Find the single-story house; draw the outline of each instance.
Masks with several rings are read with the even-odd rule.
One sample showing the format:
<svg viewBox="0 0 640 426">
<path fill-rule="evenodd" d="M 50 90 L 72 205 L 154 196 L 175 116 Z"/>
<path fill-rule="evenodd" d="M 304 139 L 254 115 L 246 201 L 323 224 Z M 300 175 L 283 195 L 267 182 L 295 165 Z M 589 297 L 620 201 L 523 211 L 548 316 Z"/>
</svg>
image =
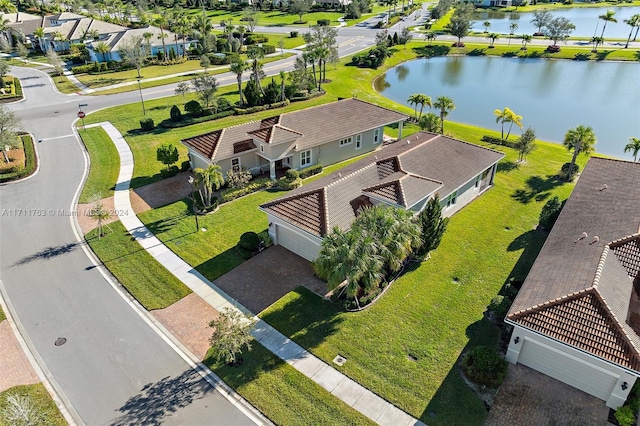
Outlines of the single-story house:
<svg viewBox="0 0 640 426">
<path fill-rule="evenodd" d="M 473 4 L 477 7 L 511 7 L 512 5 L 512 0 L 473 0 Z"/>
<path fill-rule="evenodd" d="M 69 50 L 72 44 L 84 43 L 87 47 L 93 62 L 103 62 L 121 59 L 119 52 L 120 47 L 133 37 L 147 35 L 145 41 L 151 48 L 150 54 L 154 55 L 163 50 L 161 31 L 158 27 L 150 26 L 143 28 L 133 29 L 69 12 L 64 12 L 54 15 L 48 15 L 44 17 L 22 13 L 14 13 L 1 15 L 8 21 L 7 27 L 8 31 L 24 34 L 26 40 L 34 48 L 38 48 L 44 52 L 50 49 L 60 52 Z M 178 56 L 190 47 L 192 40 L 185 41 L 172 32 L 164 30 L 165 38 L 164 37 L 167 54 L 173 48 Z M 95 45 L 102 42 L 110 48 L 107 53 L 100 53 L 95 50 Z M 38 37 L 33 33 L 41 26 L 44 30 L 44 37 Z"/>
<path fill-rule="evenodd" d="M 522 286 L 506 318 L 506 322 L 514 327 L 506 358 L 512 363 L 520 363 L 606 401 L 607 407 L 616 408 L 623 404 L 640 372 L 640 163 L 591 157 Z"/>
<path fill-rule="evenodd" d="M 294 190 L 285 196 L 259 207 L 268 215 L 269 234 L 275 244 L 280 245 L 310 261 L 316 258 L 320 250 L 323 238 L 336 226 L 344 230 L 349 228 L 362 207 L 381 204 L 410 210 L 417 214 L 425 207 L 429 199 L 438 194 L 441 200 L 444 216 L 450 216 L 487 190 L 493 185 L 498 161 L 504 157 L 503 153 L 433 133 L 421 132 L 405 139 L 385 145 L 382 149 L 336 172 Z"/>
<path fill-rule="evenodd" d="M 276 172 L 280 169 L 301 169 L 318 164 L 329 165 L 375 150 L 382 146 L 384 125 L 398 125 L 398 134 L 401 138 L 402 124 L 409 116 L 357 99 L 351 98 L 297 111 L 285 113 L 265 119 L 223 129 L 185 139 L 181 141 L 188 149 L 192 169 L 205 168 L 210 164 L 220 164 L 223 174 L 232 169 L 246 168 L 254 174 L 268 171 L 272 179 L 276 179 Z"/>
</svg>

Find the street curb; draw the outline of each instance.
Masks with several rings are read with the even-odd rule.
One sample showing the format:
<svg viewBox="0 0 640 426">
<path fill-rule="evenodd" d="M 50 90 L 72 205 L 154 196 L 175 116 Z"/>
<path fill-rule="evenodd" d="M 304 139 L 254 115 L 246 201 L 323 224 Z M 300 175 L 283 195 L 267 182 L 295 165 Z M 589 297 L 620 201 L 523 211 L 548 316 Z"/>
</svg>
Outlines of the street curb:
<svg viewBox="0 0 640 426">
<path fill-rule="evenodd" d="M 66 421 L 70 426 L 85 425 L 79 416 L 64 393 L 55 380 L 37 351 L 33 343 L 19 320 L 14 320 L 17 316 L 10 300 L 7 294 L 2 280 L 0 278 L 0 305 L 5 313 L 7 319 L 15 336 L 28 360 Z"/>
</svg>

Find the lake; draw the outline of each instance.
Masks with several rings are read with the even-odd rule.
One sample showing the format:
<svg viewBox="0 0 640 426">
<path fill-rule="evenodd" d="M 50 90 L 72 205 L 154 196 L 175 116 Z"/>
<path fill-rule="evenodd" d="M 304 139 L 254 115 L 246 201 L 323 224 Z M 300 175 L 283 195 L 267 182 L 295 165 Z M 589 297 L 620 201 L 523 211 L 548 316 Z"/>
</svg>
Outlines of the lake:
<svg viewBox="0 0 640 426">
<path fill-rule="evenodd" d="M 640 64 L 634 63 L 506 58 L 453 56 L 413 60 L 392 69 L 376 80 L 373 86 L 383 95 L 399 103 L 408 105 L 407 100 L 412 93 L 423 93 L 435 100 L 439 96 L 449 96 L 457 107 L 448 115 L 448 120 L 499 130 L 500 126 L 495 121 L 494 110 L 508 107 L 523 117 L 524 128 L 530 126 L 535 130 L 538 139 L 561 143 L 567 130 L 581 124 L 592 126 L 597 137 L 596 151 L 619 158 L 632 159 L 629 153 L 622 152 L 630 137 L 640 137 Z M 513 133 L 520 134 L 520 130 L 516 126 Z"/>
<path fill-rule="evenodd" d="M 605 39 L 618 38 L 626 40 L 632 27 L 622 22 L 633 15 L 640 13 L 640 6 L 628 6 L 630 7 L 588 8 L 578 8 L 550 10 L 554 17 L 564 17 L 570 20 L 577 28 L 571 33 L 571 37 L 593 37 L 595 32 L 600 37 L 604 21 L 597 18 L 608 10 L 615 10 L 614 18 L 619 22 L 608 22 L 604 34 Z M 519 28 L 515 31 L 515 35 L 527 34 L 531 35 L 537 31 L 537 27 L 531 24 L 534 15 L 529 12 L 525 13 L 492 11 L 476 12 L 472 30 L 478 32 L 484 32 L 483 22 L 488 21 L 492 24 L 489 29 L 489 33 L 510 34 L 510 23 L 516 23 Z"/>
</svg>

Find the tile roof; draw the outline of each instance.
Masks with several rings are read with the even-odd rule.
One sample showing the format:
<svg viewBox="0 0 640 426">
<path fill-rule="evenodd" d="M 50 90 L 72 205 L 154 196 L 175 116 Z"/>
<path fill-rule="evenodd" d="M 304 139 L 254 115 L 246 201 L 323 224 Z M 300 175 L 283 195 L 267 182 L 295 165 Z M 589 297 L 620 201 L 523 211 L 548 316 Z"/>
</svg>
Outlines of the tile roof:
<svg viewBox="0 0 640 426">
<path fill-rule="evenodd" d="M 321 237 L 336 226 L 342 229 L 348 229 L 355 218 L 358 208 L 364 205 L 370 205 L 369 197 L 408 208 L 438 191 L 442 197 L 450 195 L 442 192 L 442 188 L 458 188 L 463 182 L 468 182 L 501 159 L 502 153 L 443 136 L 422 132 L 401 141 L 387 145 L 380 150 L 325 177 L 298 188 L 285 196 L 261 206 L 262 210 L 286 220 L 298 227 L 315 235 Z M 449 167 L 458 172 L 446 174 L 449 181 L 440 181 L 440 176 L 432 173 L 436 168 L 434 162 L 447 158 L 448 165 L 457 164 L 461 155 L 465 156 L 464 162 L 466 167 Z M 297 211 L 302 208 L 314 214 L 298 215 Z M 324 197 L 308 198 L 311 194 L 323 193 Z M 406 171 L 405 164 L 412 169 Z M 411 157 L 417 161 L 407 161 Z"/>
<path fill-rule="evenodd" d="M 217 130 L 212 132 L 194 137 L 182 140 L 182 143 L 189 147 L 190 147 L 203 154 L 208 158 L 212 157 L 216 149 L 221 135 L 224 130 Z"/>
<path fill-rule="evenodd" d="M 351 135 L 408 119 L 406 115 L 357 99 L 345 99 L 338 101 L 287 113 L 265 119 L 227 128 L 222 139 L 218 142 L 219 146 L 215 151 L 215 158 L 208 157 L 214 161 L 218 161 L 233 156 L 233 144 L 250 136 L 254 137 L 258 140 L 269 144 L 290 143 L 295 142 L 298 150 L 302 150 L 332 142 Z M 214 151 L 205 148 L 202 153 Z"/>
<path fill-rule="evenodd" d="M 638 299 L 632 284 L 640 281 L 640 163 L 591 157 L 529 273 L 507 316 L 508 320 L 520 325 L 532 328 L 551 337 L 627 368 L 638 370 L 640 366 L 640 337 L 635 330 L 640 329 L 637 324 L 628 323 L 629 313 L 637 308 L 631 301 Z M 594 308 L 590 310 L 575 311 L 567 308 L 570 314 L 559 317 L 540 315 L 551 307 L 558 311 L 565 304 L 575 304 L 573 294 L 591 294 L 598 299 L 590 299 Z M 589 333 L 595 328 L 606 334 L 600 335 Z"/>
</svg>

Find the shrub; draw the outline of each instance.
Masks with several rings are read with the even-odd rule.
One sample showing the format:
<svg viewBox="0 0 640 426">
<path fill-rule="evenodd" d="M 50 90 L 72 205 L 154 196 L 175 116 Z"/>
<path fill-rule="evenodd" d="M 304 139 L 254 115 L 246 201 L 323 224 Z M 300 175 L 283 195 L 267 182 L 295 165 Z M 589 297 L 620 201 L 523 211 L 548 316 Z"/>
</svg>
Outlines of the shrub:
<svg viewBox="0 0 640 426">
<path fill-rule="evenodd" d="M 317 165 L 311 166 L 304 169 L 299 172 L 299 177 L 303 179 L 323 172 L 323 166 L 320 164 Z"/>
<path fill-rule="evenodd" d="M 298 31 L 291 31 L 290 34 L 290 38 L 294 38 L 298 37 Z"/>
<path fill-rule="evenodd" d="M 510 281 L 509 283 L 505 284 L 501 291 L 502 294 L 506 297 L 512 300 L 514 300 L 517 295 L 519 291 Z"/>
<path fill-rule="evenodd" d="M 178 107 L 175 105 L 173 105 L 170 110 L 170 120 L 174 122 L 178 122 L 182 121 L 182 114 Z"/>
<path fill-rule="evenodd" d="M 291 190 L 296 188 L 302 185 L 302 179 L 298 178 L 292 179 L 290 179 L 286 177 L 281 177 L 277 182 L 279 188 L 283 190 Z"/>
<path fill-rule="evenodd" d="M 276 47 L 272 45 L 264 44 L 262 45 L 262 49 L 265 55 L 272 54 L 276 52 Z"/>
<path fill-rule="evenodd" d="M 518 149 L 518 143 L 502 139 L 501 138 L 484 135 L 481 139 L 484 143 L 485 142 L 497 145 L 506 146 L 514 149 Z"/>
<path fill-rule="evenodd" d="M 292 180 L 296 179 L 300 177 L 300 175 L 298 171 L 294 169 L 288 169 L 285 174 L 287 178 Z"/>
<path fill-rule="evenodd" d="M 564 205 L 564 202 L 560 202 L 558 196 L 554 196 L 552 199 L 548 200 L 546 204 L 542 208 L 539 218 L 539 225 L 546 230 L 550 231 L 558 217 Z"/>
<path fill-rule="evenodd" d="M 263 179 L 257 179 L 249 184 L 242 188 L 228 188 L 222 192 L 221 197 L 223 202 L 228 202 L 238 198 L 257 191 L 263 189 L 269 188 L 273 186 L 273 183 L 270 179 L 267 178 Z"/>
<path fill-rule="evenodd" d="M 167 178 L 172 177 L 176 175 L 180 172 L 180 170 L 176 165 L 172 166 L 168 169 L 161 169 L 160 173 L 163 178 Z"/>
<path fill-rule="evenodd" d="M 19 179 L 23 177 L 27 176 L 32 173 L 35 169 L 37 165 L 37 159 L 33 142 L 33 139 L 27 135 L 23 135 L 22 138 L 23 145 L 25 153 L 25 166 L 19 170 L 12 172 L 3 173 L 0 177 L 0 182 L 6 182 Z"/>
<path fill-rule="evenodd" d="M 496 295 L 491 301 L 488 308 L 489 311 L 493 312 L 498 319 L 503 320 L 505 317 L 512 303 L 510 299 L 501 295 Z"/>
<path fill-rule="evenodd" d="M 250 259 L 252 256 L 252 252 L 242 247 L 238 244 L 237 246 L 236 244 L 236 250 L 241 257 L 246 260 Z"/>
<path fill-rule="evenodd" d="M 248 45 L 252 45 L 262 43 L 267 43 L 269 40 L 267 36 L 256 34 L 254 34 L 246 38 L 246 44 Z"/>
<path fill-rule="evenodd" d="M 263 231 L 261 231 L 258 235 L 265 248 L 271 247 L 273 244 L 273 242 L 267 230 Z"/>
<path fill-rule="evenodd" d="M 567 162 L 562 165 L 560 173 L 560 177 L 565 180 L 569 180 L 567 181 L 573 180 L 574 176 L 578 173 L 579 173 L 580 168 L 578 164 L 574 164 L 573 171 L 570 177 L 569 174 L 570 162 Z"/>
<path fill-rule="evenodd" d="M 186 160 L 181 163 L 180 171 L 183 172 L 187 172 L 191 168 L 190 161 Z"/>
<path fill-rule="evenodd" d="M 242 234 L 238 243 L 238 245 L 252 252 L 257 250 L 261 241 L 257 233 L 250 231 Z"/>
<path fill-rule="evenodd" d="M 506 376 L 507 368 L 507 362 L 498 355 L 495 350 L 486 346 L 477 346 L 467 353 L 464 357 L 462 363 L 462 367 L 466 375 L 473 381 L 479 384 L 494 387 L 499 386 Z"/>
<path fill-rule="evenodd" d="M 196 117 L 188 116 L 183 118 L 182 122 L 174 122 L 170 120 L 163 120 L 160 124 L 161 127 L 166 128 L 174 128 L 185 127 L 190 125 L 204 122 L 226 117 L 234 115 L 234 110 L 226 110 L 228 111 L 223 111 L 216 114 L 206 116 Z"/>
<path fill-rule="evenodd" d="M 631 426 L 635 424 L 635 417 L 634 413 L 632 409 L 629 405 L 623 405 L 615 411 L 614 415 L 620 426 Z"/>
<path fill-rule="evenodd" d="M 153 130 L 155 126 L 152 118 L 147 118 L 140 120 L 140 122 L 141 130 L 145 131 L 149 131 Z"/>
<path fill-rule="evenodd" d="M 317 25 L 320 26 L 329 26 L 330 24 L 330 20 L 328 19 L 318 19 L 317 21 Z"/>
<path fill-rule="evenodd" d="M 193 116 L 198 116 L 202 111 L 202 107 L 199 102 L 195 100 L 190 100 L 192 101 L 187 102 L 184 107 L 186 112 L 192 115 Z"/>
</svg>

